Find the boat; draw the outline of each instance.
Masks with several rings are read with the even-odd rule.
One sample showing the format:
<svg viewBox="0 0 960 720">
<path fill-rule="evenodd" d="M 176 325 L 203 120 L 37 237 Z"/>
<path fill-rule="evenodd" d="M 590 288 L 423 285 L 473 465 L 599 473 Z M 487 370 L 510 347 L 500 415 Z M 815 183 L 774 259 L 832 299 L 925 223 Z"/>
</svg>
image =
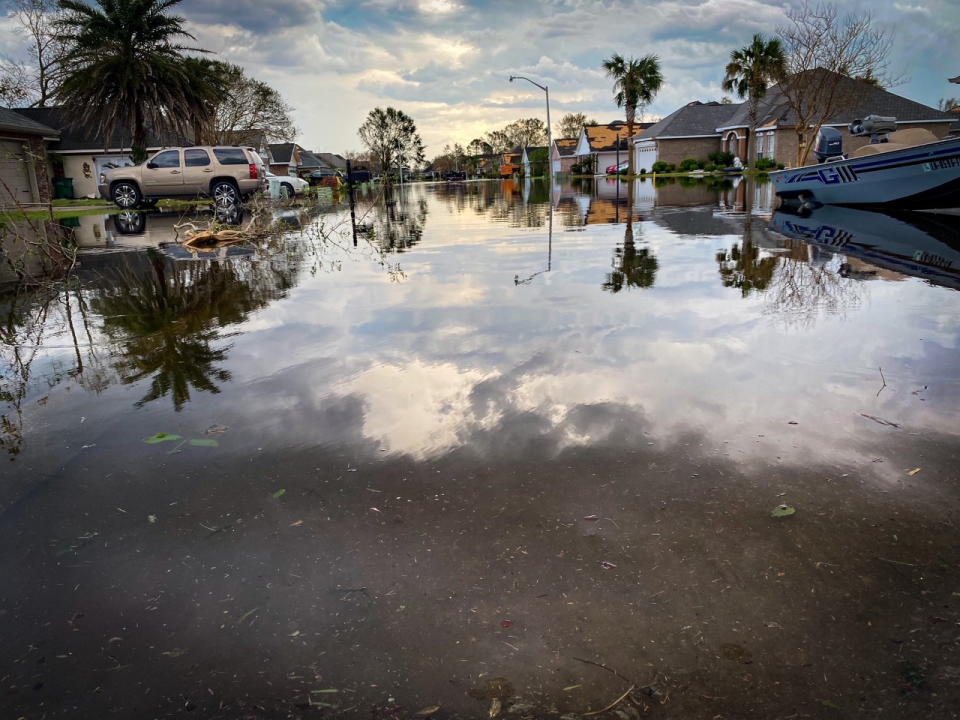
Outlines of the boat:
<svg viewBox="0 0 960 720">
<path fill-rule="evenodd" d="M 934 285 L 960 290 L 960 217 L 903 211 L 880 212 L 848 207 L 826 206 L 818 207 L 783 205 L 772 214 L 770 228 L 783 235 L 845 255 L 848 261 L 840 268 L 841 274 L 860 279 L 868 279 L 875 271 L 859 271 L 850 262 L 851 257 L 863 262 L 869 267 L 885 270 L 922 279 Z"/>
<path fill-rule="evenodd" d="M 960 136 L 939 140 L 930 132 L 916 127 L 898 131 L 895 118 L 870 115 L 849 125 L 850 134 L 855 137 L 870 136 L 871 143 L 854 151 L 850 157 L 842 153 L 842 136 L 836 128 L 822 127 L 816 138 L 815 154 L 819 162 L 815 165 L 769 173 L 779 197 L 817 204 L 857 206 L 877 206 L 918 210 L 930 210 L 960 207 Z"/>
</svg>

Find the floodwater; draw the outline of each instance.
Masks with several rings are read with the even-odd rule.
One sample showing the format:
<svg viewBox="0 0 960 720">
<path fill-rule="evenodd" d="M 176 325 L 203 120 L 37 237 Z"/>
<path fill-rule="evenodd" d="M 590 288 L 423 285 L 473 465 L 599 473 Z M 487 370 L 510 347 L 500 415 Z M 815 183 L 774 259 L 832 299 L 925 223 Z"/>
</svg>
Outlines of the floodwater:
<svg viewBox="0 0 960 720">
<path fill-rule="evenodd" d="M 0 295 L 2 315 L 0 517 L 0 718 L 44 718 L 575 717 L 616 704 L 603 718 L 955 718 L 960 712 L 960 235 L 956 216 L 890 216 L 833 208 L 799 212 L 776 210 L 769 185 L 598 182 L 575 186 L 489 182 L 408 186 L 385 201 L 360 196 L 352 221 L 346 205 L 282 210 L 283 236 L 209 253 L 192 253 L 172 242 L 180 217 L 161 214 L 83 217 L 71 223 L 81 250 L 73 272 Z"/>
</svg>

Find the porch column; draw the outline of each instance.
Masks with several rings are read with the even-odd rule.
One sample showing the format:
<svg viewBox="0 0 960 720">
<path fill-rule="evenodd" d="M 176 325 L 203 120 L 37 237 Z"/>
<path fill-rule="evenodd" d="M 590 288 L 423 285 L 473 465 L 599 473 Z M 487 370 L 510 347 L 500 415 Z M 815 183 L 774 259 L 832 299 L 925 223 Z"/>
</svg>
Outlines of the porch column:
<svg viewBox="0 0 960 720">
<path fill-rule="evenodd" d="M 747 136 L 745 131 L 743 138 L 738 137 L 737 149 L 737 154 L 740 158 L 744 165 L 749 165 L 750 160 L 747 156 Z"/>
</svg>

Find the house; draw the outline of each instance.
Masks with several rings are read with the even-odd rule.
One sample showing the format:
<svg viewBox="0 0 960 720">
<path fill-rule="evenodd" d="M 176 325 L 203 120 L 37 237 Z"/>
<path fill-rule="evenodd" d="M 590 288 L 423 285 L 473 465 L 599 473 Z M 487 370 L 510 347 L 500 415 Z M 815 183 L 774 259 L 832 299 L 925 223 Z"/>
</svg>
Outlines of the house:
<svg viewBox="0 0 960 720">
<path fill-rule="evenodd" d="M 749 129 L 748 103 L 736 104 L 705 103 L 693 102 L 681 108 L 635 137 L 633 141 L 636 167 L 649 169 L 657 161 L 678 165 L 685 158 L 705 159 L 710 152 L 728 151 L 746 161 Z M 843 78 L 837 88 L 838 92 L 863 96 L 858 108 L 837 113 L 826 126 L 837 128 L 843 135 L 844 151 L 850 153 L 869 143 L 869 137 L 851 137 L 846 127 L 853 121 L 871 114 L 896 117 L 899 129 L 918 128 L 930 131 L 938 139 L 945 138 L 956 118 L 930 107 L 854 79 Z M 796 133 L 796 118 L 779 83 L 769 89 L 759 105 L 753 160 L 767 158 L 786 165 L 796 164 L 799 138 Z M 810 165 L 817 161 L 811 152 L 807 161 Z M 829 71 L 818 69 L 808 72 L 824 74 Z"/>
<path fill-rule="evenodd" d="M 328 167 L 316 154 L 308 150 L 302 150 L 299 154 L 299 164 L 297 167 L 297 174 L 302 177 L 306 176 L 315 171 Z"/>
<path fill-rule="evenodd" d="M 483 154 L 475 156 L 475 172 L 478 177 L 494 177 L 499 175 L 499 169 L 501 158 L 499 154 L 493 153 L 488 154 Z"/>
<path fill-rule="evenodd" d="M 97 198 L 99 175 L 107 168 L 133 166 L 132 151 L 132 135 L 127 129 L 116 128 L 107 141 L 96 127 L 72 127 L 69 114 L 64 107 L 44 107 L 40 108 L 19 108 L 14 111 L 23 117 L 52 128 L 57 128 L 57 138 L 50 142 L 46 173 L 50 178 L 63 177 L 72 179 L 74 198 Z M 148 129 L 146 141 L 146 151 L 151 154 L 167 147 L 191 144 L 182 137 L 173 133 L 159 135 Z"/>
<path fill-rule="evenodd" d="M 336 171 L 346 171 L 346 159 L 338 154 L 330 153 L 314 153 L 327 167 Z"/>
<path fill-rule="evenodd" d="M 305 151 L 295 143 L 267 144 L 265 162 L 270 172 L 278 176 L 297 176 L 301 161 L 301 156 Z"/>
<path fill-rule="evenodd" d="M 60 131 L 7 108 L 0 108 L 0 185 L 0 207 L 9 207 L 27 203 L 49 203 L 52 197 L 48 174 L 46 170 L 47 145 L 59 139 Z"/>
<path fill-rule="evenodd" d="M 542 176 L 548 174 L 548 167 L 546 163 L 541 160 L 539 163 L 536 159 L 531 160 L 531 154 L 541 150 L 540 157 L 544 159 L 547 155 L 547 147 L 530 146 L 532 147 L 525 147 L 522 154 L 521 163 L 525 177 Z"/>
<path fill-rule="evenodd" d="M 654 163 L 660 161 L 676 165 L 686 158 L 706 158 L 709 153 L 720 151 L 723 138 L 718 128 L 730 127 L 734 117 L 746 105 L 724 104 L 716 102 L 703 103 L 695 101 L 679 109 L 648 128 L 634 138 L 634 164 L 638 171 L 652 169 Z M 726 135 L 736 143 L 742 134 L 735 131 L 731 134 Z M 745 145 L 742 154 L 736 146 L 731 152 L 745 158 Z"/>
<path fill-rule="evenodd" d="M 585 125 L 578 140 L 574 153 L 579 163 L 583 163 L 585 159 L 592 158 L 594 174 L 603 174 L 608 167 L 627 160 L 630 146 L 628 140 L 626 121 L 615 121 L 605 125 Z M 651 126 L 651 123 L 634 123 L 633 130 L 633 136 Z"/>
<path fill-rule="evenodd" d="M 551 150 L 551 160 L 554 174 L 566 173 L 570 173 L 572 165 L 576 163 L 577 159 L 575 154 L 578 141 L 578 138 L 565 138 L 554 140 Z"/>
<path fill-rule="evenodd" d="M 521 166 L 523 151 L 523 147 L 517 147 L 512 150 L 502 153 L 500 159 L 500 177 L 510 177 L 518 172 Z"/>
<path fill-rule="evenodd" d="M 958 119 L 950 125 L 949 130 L 949 135 L 960 135 L 960 105 L 949 112 L 953 115 Z"/>
</svg>

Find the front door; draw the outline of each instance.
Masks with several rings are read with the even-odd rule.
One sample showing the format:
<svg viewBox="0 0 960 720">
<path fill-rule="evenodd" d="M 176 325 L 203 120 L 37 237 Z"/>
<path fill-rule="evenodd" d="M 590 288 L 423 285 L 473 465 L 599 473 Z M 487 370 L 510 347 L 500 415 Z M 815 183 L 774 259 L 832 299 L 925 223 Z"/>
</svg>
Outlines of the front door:
<svg viewBox="0 0 960 720">
<path fill-rule="evenodd" d="M 197 196 L 208 193 L 210 189 L 210 180 L 214 171 L 211 159 L 207 150 L 199 148 L 190 148 L 183 151 L 184 166 L 183 171 L 183 191 L 184 195 Z"/>
<path fill-rule="evenodd" d="M 183 175 L 180 156 L 182 152 L 178 149 L 162 151 L 149 160 L 143 167 L 142 175 L 144 186 L 144 194 L 150 196 L 173 196 L 183 194 Z"/>
</svg>

